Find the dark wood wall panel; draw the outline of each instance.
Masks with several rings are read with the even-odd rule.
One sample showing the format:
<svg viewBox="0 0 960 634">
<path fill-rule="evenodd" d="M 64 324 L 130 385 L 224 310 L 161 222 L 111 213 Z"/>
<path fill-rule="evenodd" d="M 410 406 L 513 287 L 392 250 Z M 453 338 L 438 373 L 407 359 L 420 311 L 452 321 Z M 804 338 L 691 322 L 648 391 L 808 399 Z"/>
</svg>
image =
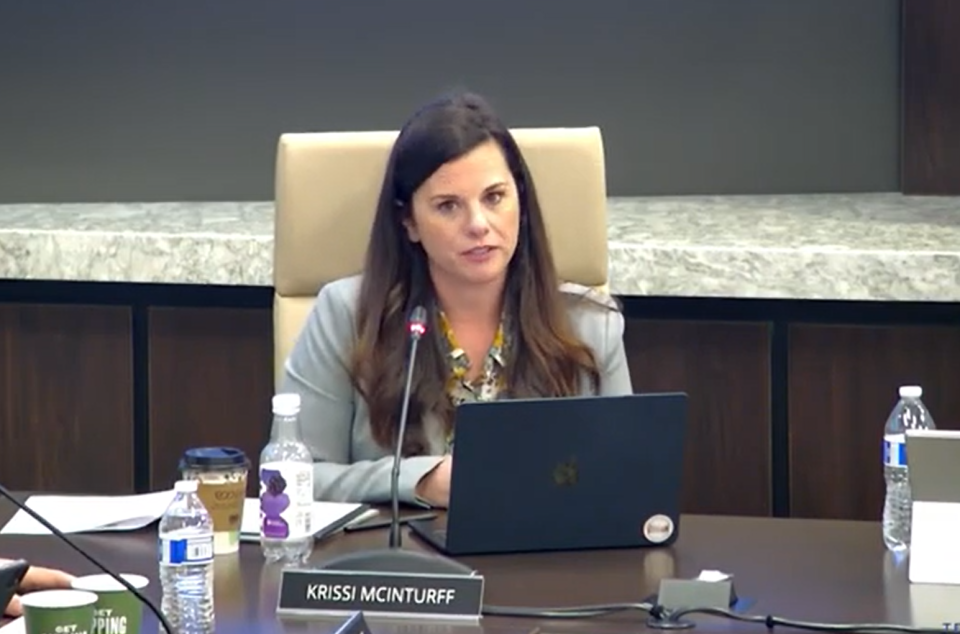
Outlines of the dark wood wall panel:
<svg viewBox="0 0 960 634">
<path fill-rule="evenodd" d="M 903 0 L 902 29 L 902 106 L 901 189 L 905 194 L 960 195 L 960 3 L 955 0 Z"/>
<path fill-rule="evenodd" d="M 768 325 L 760 323 L 735 323 L 628 320 L 625 341 L 634 390 L 640 392 L 680 390 L 687 392 L 690 398 L 690 418 L 688 424 L 683 509 L 687 513 L 766 515 L 771 514 L 770 403 L 770 339 Z"/>
<path fill-rule="evenodd" d="M 134 416 L 133 400 L 132 311 L 126 307 L 58 305 L 0 304 L 0 480 L 11 489 L 74 493 L 119 494 L 134 492 L 133 442 Z"/>
<path fill-rule="evenodd" d="M 271 408 L 270 401 L 274 391 L 272 368 L 272 314 L 270 309 L 151 308 L 149 312 L 149 416 L 150 478 L 152 487 L 172 486 L 180 456 L 185 449 L 198 446 L 229 445 L 245 450 L 255 466 L 269 433 Z M 249 494 L 256 494 L 255 478 L 249 478 Z"/>
<path fill-rule="evenodd" d="M 885 421 L 898 398 L 899 385 L 918 384 L 924 388 L 923 399 L 939 428 L 960 429 L 960 327 L 793 325 L 789 335 L 789 402 L 791 515 L 796 517 L 850 519 L 876 521 L 881 517 L 883 499 L 882 438 Z"/>
</svg>

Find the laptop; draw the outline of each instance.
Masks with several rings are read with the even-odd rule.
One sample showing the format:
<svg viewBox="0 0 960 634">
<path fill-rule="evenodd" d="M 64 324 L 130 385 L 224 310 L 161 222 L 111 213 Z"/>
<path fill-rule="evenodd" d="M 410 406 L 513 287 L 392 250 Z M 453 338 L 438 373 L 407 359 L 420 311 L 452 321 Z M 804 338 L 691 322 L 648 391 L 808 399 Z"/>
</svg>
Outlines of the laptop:
<svg viewBox="0 0 960 634">
<path fill-rule="evenodd" d="M 927 583 L 960 585 L 960 546 L 955 537 L 960 531 L 960 431 L 946 430 L 907 430 L 906 435 L 906 453 L 909 466 L 909 480 L 913 504 L 911 520 L 912 528 L 908 577 L 911 583 Z"/>
<path fill-rule="evenodd" d="M 411 532 L 438 550 L 450 556 L 671 545 L 678 537 L 688 397 L 684 392 L 603 397 L 576 397 L 508 400 L 461 404 L 457 409 L 449 506 L 444 527 L 436 520 L 410 523 Z"/>
</svg>

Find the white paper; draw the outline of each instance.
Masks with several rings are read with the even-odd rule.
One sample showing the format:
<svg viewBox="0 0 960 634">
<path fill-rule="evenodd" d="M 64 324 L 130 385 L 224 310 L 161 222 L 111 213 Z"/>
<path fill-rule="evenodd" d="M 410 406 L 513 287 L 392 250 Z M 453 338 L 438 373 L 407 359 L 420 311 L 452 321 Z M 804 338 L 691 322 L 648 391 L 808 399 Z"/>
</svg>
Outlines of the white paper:
<svg viewBox="0 0 960 634">
<path fill-rule="evenodd" d="M 26 632 L 25 623 L 23 617 L 20 617 L 3 626 L 0 626 L 0 631 L 3 634 L 25 634 Z"/>
<path fill-rule="evenodd" d="M 960 504 L 944 502 L 929 502 L 915 501 L 912 505 L 912 524 L 908 576 L 910 583 L 924 583 L 954 585 L 960 585 L 960 540 L 956 539 L 960 531 Z"/>
<path fill-rule="evenodd" d="M 702 570 L 697 580 L 712 582 L 716 582 L 729 580 L 732 576 L 726 573 L 724 573 L 718 570 Z"/>
<path fill-rule="evenodd" d="M 142 528 L 156 521 L 162 516 L 175 494 L 173 490 L 138 495 L 116 496 L 59 496 L 35 495 L 27 499 L 26 505 L 62 532 L 67 534 L 88 532 L 127 531 Z M 18 511 L 1 530 L 0 534 L 35 535 L 51 534 L 49 530 L 22 510 Z"/>
<path fill-rule="evenodd" d="M 173 490 L 147 494 L 124 496 L 52 496 L 38 495 L 29 497 L 25 504 L 62 532 L 69 534 L 91 532 L 126 531 L 140 529 L 160 519 L 175 495 Z M 339 522 L 364 505 L 352 503 L 314 502 L 312 524 L 314 533 L 319 533 Z M 51 532 L 23 511 L 19 510 L 1 530 L 0 534 L 17 535 L 47 535 Z M 258 498 L 245 498 L 241 525 L 241 538 L 246 540 L 259 539 L 260 511 Z M 352 521 L 365 521 L 379 512 L 373 509 Z"/>
<path fill-rule="evenodd" d="M 911 583 L 909 587 L 909 604 L 910 610 L 908 623 L 916 627 L 934 628 L 941 629 L 944 634 L 950 634 L 954 631 L 952 624 L 958 621 L 958 611 L 957 606 L 960 602 L 960 588 L 956 585 Z M 950 623 L 949 629 L 943 626 Z"/>
<path fill-rule="evenodd" d="M 353 503 L 321 502 L 314 502 L 312 508 L 312 530 L 314 534 L 321 533 L 331 526 L 339 522 L 364 505 Z M 245 498 L 241 526 L 241 539 L 245 541 L 259 540 L 261 518 L 260 518 L 259 498 Z M 365 521 L 370 517 L 379 513 L 374 508 L 366 513 L 361 514 L 357 519 L 350 522 Z"/>
</svg>

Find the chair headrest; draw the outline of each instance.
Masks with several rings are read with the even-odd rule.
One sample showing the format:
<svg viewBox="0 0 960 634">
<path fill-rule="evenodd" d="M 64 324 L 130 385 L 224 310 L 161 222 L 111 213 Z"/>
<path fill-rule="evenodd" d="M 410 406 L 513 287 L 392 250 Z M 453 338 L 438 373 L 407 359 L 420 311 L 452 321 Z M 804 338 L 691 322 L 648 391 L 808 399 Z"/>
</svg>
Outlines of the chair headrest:
<svg viewBox="0 0 960 634">
<path fill-rule="evenodd" d="M 275 208 L 274 283 L 279 296 L 314 296 L 327 282 L 361 272 L 365 251 L 388 157 L 398 133 L 394 131 L 289 133 L 279 138 L 275 179 Z M 535 183 L 555 261 L 561 280 L 599 287 L 607 283 L 607 226 L 605 168 L 601 133 L 598 127 L 574 128 L 528 128 L 511 130 L 526 160 Z"/>
</svg>

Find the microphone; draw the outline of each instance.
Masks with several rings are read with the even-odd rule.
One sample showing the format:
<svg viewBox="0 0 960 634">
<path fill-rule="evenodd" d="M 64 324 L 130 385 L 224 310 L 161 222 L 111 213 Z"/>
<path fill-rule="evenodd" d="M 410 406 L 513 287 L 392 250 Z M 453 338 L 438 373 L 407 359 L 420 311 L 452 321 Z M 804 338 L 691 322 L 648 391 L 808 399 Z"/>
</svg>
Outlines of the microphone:
<svg viewBox="0 0 960 634">
<path fill-rule="evenodd" d="M 7 488 L 0 484 L 0 496 L 8 500 L 18 508 L 23 511 L 46 528 L 54 535 L 99 569 L 115 580 L 128 590 L 152 612 L 156 615 L 163 630 L 170 634 L 175 634 L 175 630 L 164 616 L 159 608 L 134 586 L 106 566 L 75 543 L 65 534 L 54 526 L 39 514 L 17 499 Z M 8 606 L 0 606 L 0 612 Z"/>
<path fill-rule="evenodd" d="M 321 564 L 317 569 L 330 572 L 339 571 L 376 573 L 411 573 L 421 575 L 471 575 L 475 572 L 467 566 L 435 553 L 401 549 L 401 530 L 399 506 L 399 480 L 403 446 L 405 438 L 412 386 L 412 379 L 419 342 L 427 329 L 427 310 L 419 304 L 411 312 L 406 324 L 410 345 L 401 411 L 396 433 L 391 476 L 391 512 L 388 548 L 348 553 Z"/>
<path fill-rule="evenodd" d="M 399 493 L 399 481 L 402 456 L 402 448 L 404 443 L 412 388 L 412 381 L 419 341 L 426 331 L 427 314 L 424 306 L 418 305 L 412 310 L 407 323 L 407 328 L 410 339 L 410 346 L 407 367 L 406 380 L 402 400 L 402 407 L 396 434 L 393 461 L 391 475 L 391 521 L 389 535 L 389 548 L 400 548 L 402 539 L 400 530 Z"/>
</svg>

